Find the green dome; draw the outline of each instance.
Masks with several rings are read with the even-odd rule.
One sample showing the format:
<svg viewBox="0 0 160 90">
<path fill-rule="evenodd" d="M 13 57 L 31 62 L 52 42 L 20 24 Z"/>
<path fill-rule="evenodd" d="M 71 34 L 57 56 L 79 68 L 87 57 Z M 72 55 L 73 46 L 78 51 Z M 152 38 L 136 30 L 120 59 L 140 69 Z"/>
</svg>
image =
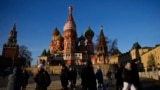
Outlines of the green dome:
<svg viewBox="0 0 160 90">
<path fill-rule="evenodd" d="M 57 35 L 59 36 L 56 36 L 56 40 L 61 41 L 63 40 L 63 37 L 61 35 Z"/>
<path fill-rule="evenodd" d="M 90 25 L 87 30 L 84 32 L 84 36 L 86 37 L 89 36 L 93 37 L 94 36 L 94 32 L 91 30 Z"/>
<path fill-rule="evenodd" d="M 59 32 L 57 28 L 55 28 L 52 33 L 52 35 L 59 35 Z"/>
<path fill-rule="evenodd" d="M 85 38 L 82 34 L 79 38 L 79 41 L 83 40 L 84 42 Z"/>
</svg>

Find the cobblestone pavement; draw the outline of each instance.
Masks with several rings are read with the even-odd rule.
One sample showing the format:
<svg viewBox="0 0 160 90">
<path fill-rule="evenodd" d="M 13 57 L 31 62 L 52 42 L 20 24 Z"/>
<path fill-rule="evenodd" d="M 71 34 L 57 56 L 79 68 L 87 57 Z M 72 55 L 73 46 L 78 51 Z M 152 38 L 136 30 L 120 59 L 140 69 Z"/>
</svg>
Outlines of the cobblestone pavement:
<svg viewBox="0 0 160 90">
<path fill-rule="evenodd" d="M 145 78 L 141 79 L 141 83 L 142 83 L 143 90 L 160 90 L 160 81 L 148 79 L 143 79 Z M 52 81 L 49 87 L 48 86 L 48 90 L 62 90 L 61 87 L 62 89 L 61 84 L 59 78 L 59 76 L 57 75 L 53 75 L 55 76 L 51 76 Z M 34 81 L 33 82 L 33 77 L 31 76 L 29 80 L 29 84 L 27 86 L 26 90 L 35 90 L 36 85 Z M 107 86 L 107 90 L 116 90 L 115 83 L 115 81 L 113 81 L 113 85 L 112 85 L 108 87 Z M 81 90 L 81 84 L 80 86 L 81 80 L 79 79 L 77 79 L 77 86 L 75 90 Z M 6 90 L 6 86 L 2 86 L 4 87 L 0 87 L 0 90 Z M 104 78 L 104 82 L 106 83 L 107 82 L 106 78 Z"/>
<path fill-rule="evenodd" d="M 59 78 L 59 76 L 57 75 L 53 75 L 55 76 L 51 76 L 52 81 L 50 85 L 47 90 L 62 90 L 61 87 L 62 89 L 61 84 Z M 29 84 L 27 86 L 26 90 L 35 90 L 36 84 L 34 81 L 32 76 L 30 76 L 29 80 Z M 77 80 L 76 89 L 74 90 L 81 90 L 81 84 L 80 86 L 81 81 L 82 80 L 77 78 Z M 0 87 L 0 90 L 6 90 L 6 85 L 2 86 L 4 87 Z M 116 90 L 112 88 L 115 88 L 113 84 L 112 86 L 110 86 L 108 90 Z M 105 81 L 106 81 L 106 80 L 105 79 Z"/>
<path fill-rule="evenodd" d="M 61 84 L 59 78 L 59 76 L 55 75 L 57 76 L 51 76 L 52 81 L 49 87 L 48 86 L 48 90 L 62 90 L 61 87 L 62 89 Z M 35 90 L 36 85 L 33 80 L 31 76 L 30 81 L 30 82 L 27 87 L 27 90 Z M 81 84 L 81 79 L 77 79 L 76 89 L 74 90 L 81 90 L 81 87 L 82 89 L 80 82 Z M 108 87 L 111 88 L 107 90 L 116 90 L 112 88 L 115 88 L 113 84 L 112 86 Z M 105 79 L 105 81 L 106 81 L 106 80 Z"/>
</svg>

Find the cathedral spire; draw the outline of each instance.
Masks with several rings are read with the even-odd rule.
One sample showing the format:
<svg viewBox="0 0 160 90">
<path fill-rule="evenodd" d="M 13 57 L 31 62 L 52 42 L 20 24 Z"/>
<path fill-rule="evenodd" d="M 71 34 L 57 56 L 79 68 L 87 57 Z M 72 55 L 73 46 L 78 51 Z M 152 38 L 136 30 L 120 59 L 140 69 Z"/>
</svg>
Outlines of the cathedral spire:
<svg viewBox="0 0 160 90">
<path fill-rule="evenodd" d="M 72 14 L 72 10 L 73 10 L 72 6 L 69 6 L 68 8 L 69 12 L 69 16 L 67 21 L 71 21 L 74 22 Z"/>
<path fill-rule="evenodd" d="M 100 29 L 100 36 L 102 39 L 106 39 L 105 38 L 103 31 L 103 26 L 101 24 Z"/>
<path fill-rule="evenodd" d="M 65 24 L 63 30 L 64 28 L 64 31 L 68 30 L 72 30 L 76 31 L 76 25 L 73 18 L 72 14 L 72 10 L 73 10 L 72 6 L 70 6 L 68 7 L 69 13 L 69 15 L 66 23 Z"/>
<path fill-rule="evenodd" d="M 101 25 L 100 28 L 100 30 L 103 30 L 103 25 Z"/>
<path fill-rule="evenodd" d="M 102 47 L 106 53 L 107 50 L 106 41 L 106 39 L 103 32 L 103 26 L 101 24 L 100 30 L 100 34 L 98 38 L 97 49 L 97 51 L 101 50 Z"/>
<path fill-rule="evenodd" d="M 15 31 L 16 31 L 16 23 L 14 23 L 12 30 Z"/>
<path fill-rule="evenodd" d="M 106 44 L 106 39 L 103 32 L 103 27 L 101 24 L 100 29 L 100 34 L 98 38 L 98 41 L 96 49 L 97 49 L 97 53 L 96 51 L 98 58 L 97 56 L 98 60 L 97 58 L 98 61 L 96 62 L 102 63 L 106 63 L 106 61 L 105 61 L 107 57 L 108 59 L 107 51 L 108 53 L 107 42 Z"/>
<path fill-rule="evenodd" d="M 72 14 L 72 8 L 73 10 L 72 6 L 69 6 L 68 10 L 69 8 L 69 14 Z"/>
</svg>

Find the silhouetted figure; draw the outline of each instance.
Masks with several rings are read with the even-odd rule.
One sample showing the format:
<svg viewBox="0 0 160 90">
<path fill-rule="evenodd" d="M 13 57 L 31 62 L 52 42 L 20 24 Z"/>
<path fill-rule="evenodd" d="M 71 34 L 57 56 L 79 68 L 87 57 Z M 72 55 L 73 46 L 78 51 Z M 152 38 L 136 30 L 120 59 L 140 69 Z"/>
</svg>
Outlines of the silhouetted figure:
<svg viewBox="0 0 160 90">
<path fill-rule="evenodd" d="M 134 77 L 132 69 L 131 64 L 130 62 L 127 62 L 125 66 L 122 74 L 123 80 L 123 86 L 122 90 L 137 90 L 133 83 L 134 81 Z"/>
<path fill-rule="evenodd" d="M 69 71 L 64 62 L 62 65 L 60 77 L 61 83 L 63 90 L 68 90 L 68 86 L 67 88 L 69 77 Z"/>
<path fill-rule="evenodd" d="M 44 70 L 44 65 L 43 64 L 39 64 L 38 67 L 38 72 L 34 77 L 34 79 L 36 83 L 36 90 L 47 90 L 47 87 L 50 85 L 51 81 L 50 76 L 47 71 Z"/>
<path fill-rule="evenodd" d="M 4 80 L 6 76 L 6 73 L 4 69 L 2 73 L 3 75 Z"/>
<path fill-rule="evenodd" d="M 26 90 L 26 87 L 28 83 L 29 75 L 25 69 L 23 69 L 22 74 L 22 90 Z"/>
<path fill-rule="evenodd" d="M 137 90 L 141 90 L 141 88 L 142 90 L 140 81 L 139 77 L 137 63 L 138 65 L 138 60 L 136 59 L 135 58 L 132 62 L 132 66 L 131 64 L 133 73 L 134 78 L 134 82 L 133 83 L 137 88 Z"/>
<path fill-rule="evenodd" d="M 81 81 L 82 87 L 83 89 L 81 90 L 97 90 L 96 83 L 96 79 L 93 68 L 92 63 L 89 59 L 87 62 L 87 63 L 86 67 L 83 68 L 81 74 Z"/>
<path fill-rule="evenodd" d="M 97 87 L 99 88 L 103 86 L 103 74 L 101 69 L 100 66 L 97 66 L 97 68 L 95 74 L 96 78 L 98 82 L 97 83 Z"/>
<path fill-rule="evenodd" d="M 116 84 L 116 90 L 122 90 L 123 84 L 122 74 L 123 70 L 122 66 L 119 64 L 118 65 L 118 66 L 117 70 L 115 74 Z"/>
<path fill-rule="evenodd" d="M 112 73 L 110 69 L 109 69 L 106 75 L 106 76 L 108 80 L 107 86 L 110 85 L 112 85 Z"/>
<path fill-rule="evenodd" d="M 9 80 L 8 83 L 7 90 L 21 90 L 22 74 L 22 71 L 20 67 L 16 66 L 15 68 L 14 66 L 13 73 L 9 75 L 8 80 Z"/>
<path fill-rule="evenodd" d="M 72 67 L 70 67 L 69 70 L 69 77 L 70 87 L 71 89 L 75 88 L 77 76 L 77 74 L 76 70 Z"/>
</svg>

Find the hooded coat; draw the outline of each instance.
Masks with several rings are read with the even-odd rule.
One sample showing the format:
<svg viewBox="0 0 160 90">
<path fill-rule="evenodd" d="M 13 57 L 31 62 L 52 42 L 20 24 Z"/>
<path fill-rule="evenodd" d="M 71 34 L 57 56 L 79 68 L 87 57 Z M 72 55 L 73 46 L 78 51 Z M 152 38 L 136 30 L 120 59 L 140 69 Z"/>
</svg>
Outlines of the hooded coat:
<svg viewBox="0 0 160 90">
<path fill-rule="evenodd" d="M 8 83 L 7 90 L 21 90 L 21 85 L 22 75 L 22 71 L 20 67 L 14 67 L 13 72 L 13 73 L 9 75 L 8 79 Z"/>
<path fill-rule="evenodd" d="M 92 64 L 90 61 L 88 61 L 86 67 L 83 68 L 81 72 L 81 81 L 82 79 L 81 83 L 84 89 L 87 90 L 85 89 L 92 90 L 97 90 L 96 83 L 96 76 L 95 76 Z"/>
</svg>

